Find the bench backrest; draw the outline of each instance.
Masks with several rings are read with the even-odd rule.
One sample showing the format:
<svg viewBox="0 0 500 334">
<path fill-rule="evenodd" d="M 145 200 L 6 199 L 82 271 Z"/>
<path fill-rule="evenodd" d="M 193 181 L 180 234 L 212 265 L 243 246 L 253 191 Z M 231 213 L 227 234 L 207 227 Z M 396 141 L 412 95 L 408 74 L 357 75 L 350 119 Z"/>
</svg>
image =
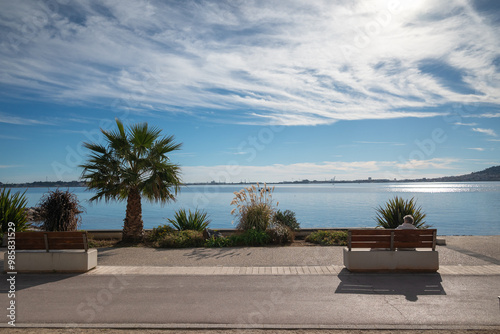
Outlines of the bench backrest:
<svg viewBox="0 0 500 334">
<path fill-rule="evenodd" d="M 16 232 L 15 237 L 15 244 L 16 250 L 46 250 L 47 252 L 50 250 L 77 249 L 83 249 L 88 252 L 88 239 L 86 231 L 71 231 L 69 232 Z"/>
<path fill-rule="evenodd" d="M 348 231 L 348 247 L 350 251 L 353 248 L 387 248 L 394 251 L 397 248 L 431 248 L 435 251 L 437 230 L 435 229 L 398 230 L 394 229 L 354 229 Z"/>
</svg>

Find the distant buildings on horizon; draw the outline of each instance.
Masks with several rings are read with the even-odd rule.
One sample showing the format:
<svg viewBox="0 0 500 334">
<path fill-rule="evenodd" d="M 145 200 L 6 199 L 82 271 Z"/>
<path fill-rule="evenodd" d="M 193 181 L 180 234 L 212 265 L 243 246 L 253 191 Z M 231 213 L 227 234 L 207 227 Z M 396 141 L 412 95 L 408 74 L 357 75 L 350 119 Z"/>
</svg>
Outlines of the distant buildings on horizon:
<svg viewBox="0 0 500 334">
<path fill-rule="evenodd" d="M 472 182 L 495 181 L 500 181 L 500 166 L 494 166 L 481 171 L 459 176 L 451 176 L 436 178 L 404 179 L 399 180 L 381 179 L 372 179 L 370 176 L 368 179 L 356 180 L 336 180 L 334 179 L 321 181 L 304 179 L 295 181 L 267 182 L 267 184 L 319 184 L 354 183 L 375 183 L 398 182 Z M 4 184 L 0 181 L 0 187 L 18 188 L 37 187 L 43 187 L 54 188 L 58 187 L 62 188 L 67 187 L 85 187 L 85 183 L 81 181 L 35 181 L 37 182 L 25 183 L 16 183 Z M 257 181 L 253 182 L 242 181 L 233 183 L 210 181 L 212 182 L 202 182 L 186 183 L 186 185 L 213 185 L 232 184 L 236 185 L 240 184 L 245 185 L 258 183 Z"/>
</svg>

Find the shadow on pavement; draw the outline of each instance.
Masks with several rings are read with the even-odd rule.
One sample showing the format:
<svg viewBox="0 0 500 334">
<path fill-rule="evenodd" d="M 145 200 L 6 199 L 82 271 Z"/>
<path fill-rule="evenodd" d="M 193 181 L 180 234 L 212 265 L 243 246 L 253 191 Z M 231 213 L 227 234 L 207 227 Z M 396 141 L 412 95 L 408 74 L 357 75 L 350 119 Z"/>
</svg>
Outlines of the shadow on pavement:
<svg viewBox="0 0 500 334">
<path fill-rule="evenodd" d="M 334 293 L 353 294 L 397 295 L 404 295 L 407 301 L 417 301 L 419 295 L 447 295 L 441 284 L 442 280 L 441 275 L 437 273 L 423 274 L 400 273 L 386 274 L 378 274 L 352 273 L 344 269 L 337 275 L 341 282 Z"/>
<path fill-rule="evenodd" d="M 191 259 L 202 260 L 212 258 L 217 259 L 237 257 L 242 256 L 241 252 L 239 248 L 225 248 L 217 249 L 209 248 L 211 249 L 201 248 L 195 248 L 186 253 L 186 256 Z M 251 252 L 246 254 L 247 256 L 251 254 Z"/>
<path fill-rule="evenodd" d="M 51 273 L 18 273 L 15 277 L 15 291 L 20 291 L 25 289 L 43 285 L 52 283 L 72 278 L 78 276 L 82 275 L 83 273 Z M 10 288 L 7 279 L 13 276 L 4 273 L 0 275 L 0 279 L 2 283 L 0 285 L 0 294 L 4 294 L 8 293 Z"/>
<path fill-rule="evenodd" d="M 493 258 L 492 257 L 469 250 L 455 246 L 450 245 L 446 245 L 447 248 L 460 253 L 488 262 L 495 265 L 500 265 L 500 260 Z"/>
</svg>

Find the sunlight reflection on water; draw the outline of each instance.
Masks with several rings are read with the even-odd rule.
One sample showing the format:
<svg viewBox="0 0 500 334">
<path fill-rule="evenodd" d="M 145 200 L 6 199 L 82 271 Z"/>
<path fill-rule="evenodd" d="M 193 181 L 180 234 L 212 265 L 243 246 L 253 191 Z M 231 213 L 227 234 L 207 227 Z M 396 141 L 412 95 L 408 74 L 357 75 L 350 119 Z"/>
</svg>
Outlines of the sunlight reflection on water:
<svg viewBox="0 0 500 334">
<path fill-rule="evenodd" d="M 393 185 L 389 186 L 388 191 L 397 192 L 430 193 L 437 193 L 460 192 L 470 192 L 489 191 L 493 189 L 493 187 L 488 187 L 487 185 L 475 183 L 427 183 L 423 184 L 401 184 Z"/>
</svg>

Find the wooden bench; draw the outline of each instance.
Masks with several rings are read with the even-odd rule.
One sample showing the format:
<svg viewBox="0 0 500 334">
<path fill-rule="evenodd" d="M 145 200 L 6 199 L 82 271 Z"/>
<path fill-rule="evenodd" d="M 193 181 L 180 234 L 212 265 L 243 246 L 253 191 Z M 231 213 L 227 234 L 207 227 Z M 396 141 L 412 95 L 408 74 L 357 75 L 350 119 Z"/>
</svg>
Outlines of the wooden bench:
<svg viewBox="0 0 500 334">
<path fill-rule="evenodd" d="M 434 272 L 439 269 L 438 253 L 436 250 L 436 243 L 437 229 L 431 229 L 403 230 L 390 229 L 354 229 L 348 231 L 348 244 L 344 251 L 344 264 L 349 271 L 415 271 Z"/>
<path fill-rule="evenodd" d="M 8 257 L 8 251 L 4 255 L 4 270 L 10 272 L 85 272 L 97 266 L 97 249 L 89 249 L 88 244 L 88 237 L 86 231 L 71 231 L 69 232 L 19 232 L 15 233 L 15 269 L 9 268 Z"/>
</svg>

